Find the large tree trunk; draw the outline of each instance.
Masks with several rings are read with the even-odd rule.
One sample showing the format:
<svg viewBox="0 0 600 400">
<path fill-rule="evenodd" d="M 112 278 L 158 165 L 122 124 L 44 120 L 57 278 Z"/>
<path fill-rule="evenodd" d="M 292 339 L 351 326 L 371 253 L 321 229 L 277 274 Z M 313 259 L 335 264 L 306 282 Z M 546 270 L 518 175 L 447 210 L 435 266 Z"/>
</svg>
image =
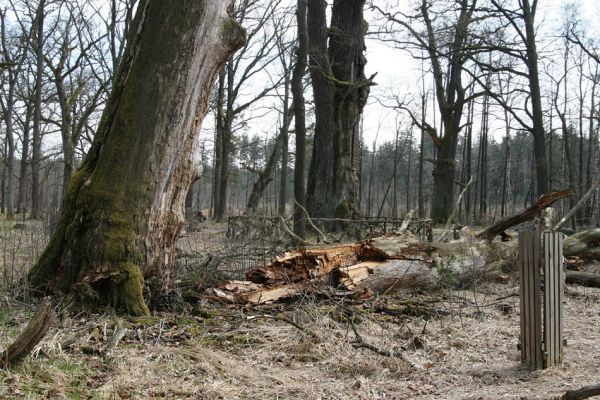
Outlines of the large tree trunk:
<svg viewBox="0 0 600 400">
<path fill-rule="evenodd" d="M 334 99 L 334 129 L 333 178 L 334 189 L 333 198 L 333 204 L 336 208 L 336 217 L 343 218 L 352 218 L 354 214 L 358 214 L 358 172 L 357 168 L 360 155 L 360 117 L 369 93 L 369 88 L 364 71 L 366 60 L 363 54 L 365 47 L 364 38 L 367 28 L 363 15 L 365 0 L 352 0 L 340 1 L 333 1 L 329 49 L 329 58 L 331 65 L 331 71 L 336 81 Z"/>
<path fill-rule="evenodd" d="M 309 170 L 307 188 L 307 209 L 312 217 L 332 217 L 335 210 L 333 203 L 333 154 L 334 150 L 333 129 L 333 105 L 334 87 L 333 82 L 330 78 L 330 71 L 331 67 L 327 55 L 327 49 L 328 31 L 326 21 L 326 9 L 327 5 L 324 0 L 308 0 L 307 17 L 307 25 L 309 33 L 309 48 L 310 70 L 315 106 L 315 128 L 312 158 Z"/>
<path fill-rule="evenodd" d="M 166 4 L 157 0 L 147 0 L 139 4 L 134 28 L 119 68 L 115 86 L 106 107 L 92 146 L 81 168 L 72 178 L 67 189 L 61 217 L 57 229 L 44 253 L 28 275 L 33 286 L 79 295 L 85 302 L 95 297 L 100 301 L 124 306 L 128 313 L 136 315 L 149 314 L 142 292 L 144 279 L 152 278 L 156 285 L 151 293 L 163 296 L 169 292 L 172 282 L 171 267 L 175 251 L 175 242 L 183 223 L 183 203 L 190 184 L 199 174 L 200 162 L 197 145 L 197 136 L 210 99 L 212 83 L 222 64 L 244 41 L 243 31 L 226 13 L 231 2 L 187 0 Z"/>
<path fill-rule="evenodd" d="M 366 29 L 363 17 L 364 0 L 339 1 L 335 0 L 332 7 L 331 28 L 327 30 L 326 19 L 326 2 L 322 0 L 308 0 L 309 49 L 316 118 L 315 137 L 312 161 L 309 172 L 307 205 L 311 216 L 350 218 L 358 211 L 357 200 L 358 158 L 360 153 L 359 128 L 360 116 L 368 95 L 369 81 L 365 80 L 364 71 L 365 59 L 363 54 Z"/>
</svg>

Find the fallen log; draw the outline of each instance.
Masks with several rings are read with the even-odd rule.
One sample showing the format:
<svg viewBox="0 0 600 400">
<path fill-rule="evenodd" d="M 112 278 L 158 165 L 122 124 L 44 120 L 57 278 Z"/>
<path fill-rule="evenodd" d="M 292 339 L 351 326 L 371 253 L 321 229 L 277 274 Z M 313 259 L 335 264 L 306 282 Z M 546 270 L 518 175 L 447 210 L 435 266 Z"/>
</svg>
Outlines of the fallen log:
<svg viewBox="0 0 600 400">
<path fill-rule="evenodd" d="M 598 385 L 593 385 L 585 386 L 579 389 L 567 391 L 561 398 L 563 400 L 581 400 L 589 398 L 595 396 L 600 396 L 600 384 L 596 384 Z"/>
<path fill-rule="evenodd" d="M 348 244 L 310 247 L 301 248 L 287 252 L 282 256 L 274 258 L 271 264 L 250 270 L 246 274 L 247 279 L 253 283 L 273 285 L 307 281 L 312 279 L 321 278 L 327 279 L 332 270 L 339 267 L 357 264 L 362 251 L 363 244 L 358 243 L 354 244 Z"/>
<path fill-rule="evenodd" d="M 480 242 L 470 243 L 464 242 L 427 244 L 410 235 L 390 235 L 361 243 L 295 249 L 273 259 L 271 264 L 256 268 L 247 272 L 248 281 L 230 281 L 205 291 L 204 297 L 224 303 L 241 303 L 262 304 L 293 296 L 314 289 L 316 283 L 341 287 L 355 296 L 363 298 L 376 293 L 385 294 L 404 289 L 425 288 L 444 286 L 466 286 L 483 279 L 505 280 L 502 272 L 503 260 L 510 260 L 514 252 L 514 244 Z"/>
<path fill-rule="evenodd" d="M 577 284 L 582 286 L 600 288 L 600 274 L 597 274 L 580 271 L 566 271 L 566 275 L 565 282 L 569 284 Z"/>
<path fill-rule="evenodd" d="M 34 348 L 44 337 L 55 319 L 55 313 L 51 302 L 49 298 L 45 298 L 40 305 L 24 330 L 8 348 L 0 354 L 0 362 L 4 368 L 8 367 L 12 363 L 21 359 L 31 352 Z"/>
<path fill-rule="evenodd" d="M 575 256 L 584 259 L 600 260 L 600 228 L 596 228 L 582 231 L 568 237 L 563 241 L 563 252 L 565 256 Z"/>
<path fill-rule="evenodd" d="M 496 236 L 502 233 L 506 230 L 514 226 L 533 219 L 539 216 L 542 210 L 550 206 L 556 201 L 573 195 L 574 194 L 572 189 L 552 192 L 540 196 L 536 203 L 523 211 L 515 215 L 507 217 L 490 226 L 475 236 L 481 239 L 491 240 Z"/>
</svg>

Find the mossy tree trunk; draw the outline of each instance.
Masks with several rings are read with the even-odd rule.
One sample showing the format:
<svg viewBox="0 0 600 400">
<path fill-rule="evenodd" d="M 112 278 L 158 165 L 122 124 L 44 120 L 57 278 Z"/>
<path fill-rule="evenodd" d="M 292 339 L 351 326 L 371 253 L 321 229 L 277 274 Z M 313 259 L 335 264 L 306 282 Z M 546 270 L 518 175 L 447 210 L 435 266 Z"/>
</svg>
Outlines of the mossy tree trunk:
<svg viewBox="0 0 600 400">
<path fill-rule="evenodd" d="M 144 279 L 152 279 L 152 303 L 170 292 L 172 281 L 172 265 L 176 240 L 182 226 L 184 200 L 190 185 L 198 175 L 201 164 L 197 147 L 197 136 L 209 102 L 213 81 L 224 62 L 244 42 L 244 31 L 226 14 L 231 1 L 203 0 L 182 0 L 167 4 L 158 0 L 146 0 L 139 4 L 134 27 L 115 79 L 115 86 L 107 104 L 92 146 L 80 170 L 73 175 L 66 192 L 60 222 L 47 248 L 29 274 L 29 280 L 34 287 L 76 295 L 82 302 L 120 304 L 132 315 L 149 314 L 149 309 L 143 295 Z"/>
</svg>

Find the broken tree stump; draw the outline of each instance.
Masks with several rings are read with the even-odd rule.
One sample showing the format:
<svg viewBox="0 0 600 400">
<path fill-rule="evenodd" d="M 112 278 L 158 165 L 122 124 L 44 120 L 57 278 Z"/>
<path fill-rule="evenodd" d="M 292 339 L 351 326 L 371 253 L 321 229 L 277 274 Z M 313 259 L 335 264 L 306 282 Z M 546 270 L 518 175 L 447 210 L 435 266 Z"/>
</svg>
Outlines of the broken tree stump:
<svg viewBox="0 0 600 400">
<path fill-rule="evenodd" d="M 44 337 L 55 319 L 55 313 L 51 302 L 49 298 L 45 298 L 40 305 L 26 327 L 17 338 L 5 351 L 0 354 L 0 361 L 4 368 L 24 357 L 31 352 L 34 348 Z"/>
</svg>

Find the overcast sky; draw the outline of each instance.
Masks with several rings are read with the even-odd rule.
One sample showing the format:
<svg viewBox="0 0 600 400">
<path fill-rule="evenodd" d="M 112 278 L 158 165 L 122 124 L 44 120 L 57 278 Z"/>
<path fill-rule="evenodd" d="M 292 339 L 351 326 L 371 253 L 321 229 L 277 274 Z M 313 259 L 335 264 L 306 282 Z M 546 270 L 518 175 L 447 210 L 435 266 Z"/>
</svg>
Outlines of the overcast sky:
<svg viewBox="0 0 600 400">
<path fill-rule="evenodd" d="M 369 104 L 365 109 L 364 136 L 366 143 L 371 146 L 376 136 L 379 143 L 394 139 L 395 125 L 397 119 L 403 120 L 409 125 L 407 116 L 398 115 L 393 111 L 383 108 L 376 102 L 375 98 L 382 98 L 391 93 L 410 96 L 412 94 L 418 96 L 419 88 L 422 84 L 420 61 L 413 60 L 408 53 L 401 50 L 391 48 L 384 44 L 371 38 L 367 43 L 367 76 L 377 72 L 376 81 L 379 85 L 372 89 Z M 559 31 L 562 24 L 564 1 L 558 0 L 539 0 L 537 22 L 540 36 L 549 35 Z M 600 25 L 600 0 L 582 0 L 578 2 L 581 9 L 582 18 L 587 22 L 587 30 L 597 33 Z M 503 124 L 496 123 L 492 128 L 494 137 L 498 139 L 504 134 Z"/>
</svg>

